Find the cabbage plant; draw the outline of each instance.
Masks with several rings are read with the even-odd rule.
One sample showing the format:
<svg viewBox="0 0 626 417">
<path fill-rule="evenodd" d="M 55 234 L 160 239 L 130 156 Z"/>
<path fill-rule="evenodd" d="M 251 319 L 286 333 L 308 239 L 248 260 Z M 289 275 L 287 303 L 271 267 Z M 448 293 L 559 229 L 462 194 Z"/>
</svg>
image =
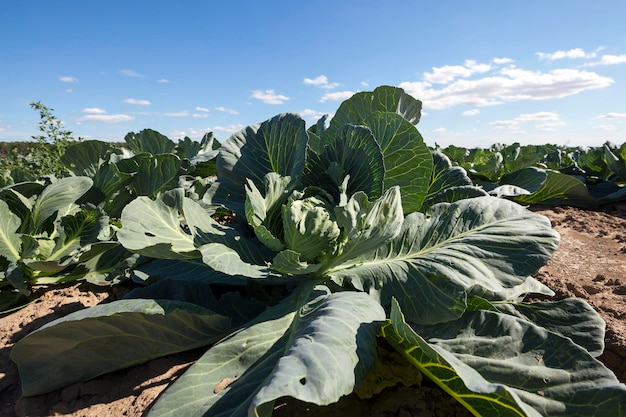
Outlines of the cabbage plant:
<svg viewBox="0 0 626 417">
<path fill-rule="evenodd" d="M 233 135 L 221 146 L 216 161 L 217 179 L 200 202 L 185 196 L 183 189 L 174 189 L 152 198 L 140 196 L 123 209 L 118 239 L 126 249 L 154 259 L 134 272 L 151 285 L 132 291 L 125 299 L 77 312 L 49 324 L 19 341 L 11 352 L 20 369 L 24 396 L 37 395 L 171 353 L 206 345 L 206 353 L 162 394 L 147 416 L 271 416 L 275 401 L 286 396 L 321 406 L 335 402 L 360 386 L 377 361 L 377 343 L 383 340 L 477 416 L 617 416 L 626 406 L 626 389 L 597 358 L 603 350 L 604 324 L 595 311 L 581 299 L 524 303 L 525 294 L 553 295 L 552 291 L 530 276 L 548 261 L 560 241 L 547 219 L 513 202 L 493 197 L 473 185 L 463 169 L 452 165 L 442 153 L 429 151 L 414 125 L 419 121 L 421 103 L 395 87 L 379 87 L 375 91 L 359 93 L 342 103 L 328 126 L 323 119 L 309 130 L 296 114 L 282 114 Z M 225 207 L 233 212 L 232 221 L 217 221 L 216 211 Z"/>
<path fill-rule="evenodd" d="M 32 299 L 31 285 L 55 284 L 79 280 L 86 280 L 92 283 L 110 285 L 123 277 L 125 267 L 129 267 L 137 256 L 128 252 L 114 240 L 114 229 L 109 223 L 109 218 L 101 208 L 79 201 L 92 189 L 93 181 L 86 177 L 69 177 L 58 179 L 51 177 L 42 180 L 23 182 L 0 188 L 0 313 L 19 308 Z"/>
<path fill-rule="evenodd" d="M 626 196 L 626 142 L 619 147 L 607 141 L 603 146 L 594 148 L 582 147 L 576 148 L 552 145 L 528 145 L 522 146 L 518 143 L 507 145 L 494 145 L 486 149 L 468 149 L 451 145 L 442 150 L 453 162 L 466 169 L 475 183 L 480 185 L 492 195 L 512 199 L 522 204 L 570 205 L 594 210 L 601 205 L 623 201 Z"/>
</svg>

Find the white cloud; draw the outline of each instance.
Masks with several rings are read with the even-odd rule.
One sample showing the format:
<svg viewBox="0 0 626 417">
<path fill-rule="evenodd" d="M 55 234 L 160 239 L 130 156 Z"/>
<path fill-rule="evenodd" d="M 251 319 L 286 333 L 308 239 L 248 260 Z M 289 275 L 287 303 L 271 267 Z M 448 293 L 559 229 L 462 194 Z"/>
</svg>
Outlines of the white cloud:
<svg viewBox="0 0 626 417">
<path fill-rule="evenodd" d="M 491 69 L 491 65 L 487 64 L 480 64 L 473 60 L 466 60 L 464 65 L 446 65 L 442 67 L 433 67 L 431 73 L 424 73 L 423 77 L 426 82 L 433 84 L 447 84 L 458 78 L 467 78 L 474 74 L 487 72 Z"/>
<path fill-rule="evenodd" d="M 59 76 L 59 81 L 66 83 L 70 83 L 77 82 L 78 80 L 77 78 L 69 76 L 61 76 L 60 78 Z"/>
<path fill-rule="evenodd" d="M 305 109 L 299 112 L 299 114 L 305 119 L 317 121 L 327 113 L 321 112 L 315 110 L 309 109 Z"/>
<path fill-rule="evenodd" d="M 168 137 L 173 138 L 181 138 L 185 137 L 196 138 L 200 138 L 204 136 L 208 132 L 212 129 L 209 128 L 203 129 L 190 128 L 187 130 L 177 130 L 171 131 Z"/>
<path fill-rule="evenodd" d="M 480 110 L 476 109 L 473 109 L 465 111 L 461 114 L 464 116 L 474 116 L 480 113 Z"/>
<path fill-rule="evenodd" d="M 328 83 L 328 79 L 325 75 L 321 75 L 313 79 L 305 78 L 304 79 L 304 83 L 306 84 L 318 86 L 324 85 Z"/>
<path fill-rule="evenodd" d="M 532 71 L 510 66 L 484 77 L 476 79 L 462 79 L 451 82 L 457 76 L 466 75 L 471 72 L 470 68 L 461 66 L 446 66 L 444 70 L 436 70 L 429 74 L 425 74 L 425 78 L 438 81 L 448 80 L 449 84 L 439 88 L 433 86 L 434 83 L 427 80 L 412 82 L 403 82 L 398 85 L 408 93 L 423 101 L 425 108 L 438 109 L 443 109 L 458 105 L 477 106 L 475 107 L 498 105 L 507 102 L 529 100 L 542 100 L 566 97 L 590 89 L 604 88 L 612 84 L 614 80 L 592 72 L 575 69 L 556 69 L 549 72 Z"/>
<path fill-rule="evenodd" d="M 124 102 L 128 104 L 139 105 L 144 106 L 151 105 L 151 102 L 148 100 L 140 100 L 138 99 L 129 98 L 124 100 Z"/>
<path fill-rule="evenodd" d="M 207 118 L 209 115 L 206 113 L 194 113 L 191 115 L 195 118 Z"/>
<path fill-rule="evenodd" d="M 86 108 L 82 110 L 83 113 L 88 114 L 106 114 L 106 112 L 104 109 L 98 108 Z"/>
<path fill-rule="evenodd" d="M 551 53 L 538 52 L 534 53 L 540 58 L 538 59 L 557 60 L 566 58 L 570 59 L 583 58 L 595 58 L 596 54 L 595 52 L 587 53 L 583 49 L 579 48 L 575 48 L 566 51 L 562 50 Z"/>
<path fill-rule="evenodd" d="M 274 89 L 269 89 L 267 90 L 254 90 L 252 96 L 252 97 L 257 99 L 261 101 L 266 104 L 282 104 L 286 101 L 290 100 L 290 98 L 286 96 L 279 94 L 275 93 Z"/>
<path fill-rule="evenodd" d="M 552 132 L 556 131 L 556 128 L 567 124 L 562 121 L 557 113 L 551 112 L 538 112 L 536 113 L 529 113 L 521 114 L 516 118 L 508 120 L 500 120 L 488 123 L 489 125 L 497 129 L 502 129 L 513 130 L 517 133 L 522 132 L 520 125 L 524 123 L 531 123 L 535 122 L 534 127 L 539 130 L 547 132 Z"/>
<path fill-rule="evenodd" d="M 441 127 L 433 130 L 433 133 L 442 134 L 448 133 L 448 130 L 445 128 Z"/>
<path fill-rule="evenodd" d="M 127 69 L 119 70 L 120 74 L 131 77 L 136 77 L 141 78 L 145 77 L 143 75 L 132 70 Z"/>
<path fill-rule="evenodd" d="M 215 126 L 210 129 L 211 131 L 218 132 L 222 132 L 230 135 L 231 134 L 235 133 L 245 128 L 246 127 L 242 124 L 230 124 L 232 125 L 220 126 Z"/>
<path fill-rule="evenodd" d="M 505 57 L 501 58 L 494 58 L 493 57 L 492 62 L 497 65 L 511 64 L 515 61 L 513 59 Z"/>
<path fill-rule="evenodd" d="M 556 121 L 560 120 L 559 115 L 553 112 L 539 112 L 535 113 L 528 113 L 519 115 L 515 120 L 522 122 L 543 121 Z"/>
<path fill-rule="evenodd" d="M 210 111 L 208 108 L 196 106 L 195 109 L 197 111 L 207 113 Z"/>
<path fill-rule="evenodd" d="M 603 115 L 599 115 L 593 118 L 596 119 L 626 119 L 626 113 L 619 113 L 611 112 Z"/>
<path fill-rule="evenodd" d="M 616 126 L 612 125 L 601 125 L 597 127 L 600 129 L 608 132 L 612 132 L 618 130 L 618 129 Z"/>
<path fill-rule="evenodd" d="M 369 82 L 365 81 L 361 81 L 360 84 L 362 87 L 367 88 L 370 86 Z"/>
<path fill-rule="evenodd" d="M 489 122 L 489 125 L 495 127 L 495 128 L 510 129 L 517 129 L 519 125 L 519 122 L 515 120 L 498 120 L 500 121 Z"/>
<path fill-rule="evenodd" d="M 558 129 L 555 128 L 566 125 L 566 123 L 562 121 L 556 121 L 558 122 L 544 123 L 534 125 L 534 127 L 542 131 L 549 132 L 554 132 Z"/>
<path fill-rule="evenodd" d="M 157 79 L 157 83 L 162 83 L 162 84 L 166 83 L 170 83 L 170 81 L 168 79 L 162 78 L 158 80 Z"/>
<path fill-rule="evenodd" d="M 215 110 L 233 115 L 238 115 L 239 113 L 239 112 L 233 109 L 226 108 L 222 106 L 217 106 L 219 107 L 215 107 Z"/>
<path fill-rule="evenodd" d="M 181 111 L 175 112 L 170 112 L 164 113 L 164 116 L 173 117 L 187 117 L 190 115 L 189 111 L 185 110 Z"/>
<path fill-rule="evenodd" d="M 304 78 L 304 83 L 310 85 L 312 85 L 320 87 L 324 89 L 333 89 L 339 86 L 339 83 L 329 83 L 328 80 L 327 76 L 323 75 L 320 75 L 312 79 L 308 78 Z"/>
<path fill-rule="evenodd" d="M 71 93 L 74 91 L 71 89 L 66 89 L 65 92 L 67 93 Z"/>
<path fill-rule="evenodd" d="M 596 66 L 603 65 L 601 66 L 614 65 L 626 63 L 626 54 L 622 54 L 624 55 L 603 55 L 599 61 L 586 64 L 586 66 Z"/>
<path fill-rule="evenodd" d="M 349 98 L 357 92 L 351 91 L 341 91 L 339 92 L 327 93 L 323 95 L 321 99 L 320 98 L 320 102 L 331 101 L 341 101 L 345 100 Z"/>
<path fill-rule="evenodd" d="M 82 110 L 85 115 L 77 119 L 78 122 L 94 122 L 113 123 L 117 123 L 130 121 L 134 120 L 134 117 L 124 114 L 106 114 L 106 110 L 99 108 L 86 108 Z"/>
</svg>

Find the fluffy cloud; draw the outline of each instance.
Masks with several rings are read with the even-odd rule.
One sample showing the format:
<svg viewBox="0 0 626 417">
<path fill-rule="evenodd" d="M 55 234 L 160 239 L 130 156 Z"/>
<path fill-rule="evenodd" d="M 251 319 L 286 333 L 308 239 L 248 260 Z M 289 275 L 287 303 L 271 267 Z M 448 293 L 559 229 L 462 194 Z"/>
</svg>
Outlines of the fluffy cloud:
<svg viewBox="0 0 626 417">
<path fill-rule="evenodd" d="M 113 123 L 117 123 L 130 121 L 134 120 L 134 117 L 124 114 L 107 114 L 105 110 L 100 108 L 86 108 L 81 111 L 84 113 L 84 116 L 78 118 L 77 121 L 80 122 L 94 122 Z"/>
<path fill-rule="evenodd" d="M 320 102 L 331 101 L 341 101 L 345 100 L 349 98 L 357 92 L 351 91 L 341 91 L 339 92 L 327 93 L 323 95 L 321 99 L 320 98 Z"/>
<path fill-rule="evenodd" d="M 144 106 L 151 105 L 151 102 L 148 100 L 142 100 L 130 98 L 124 100 L 125 103 L 130 104 Z"/>
<path fill-rule="evenodd" d="M 480 110 L 476 109 L 472 109 L 470 110 L 465 111 L 461 114 L 464 116 L 474 116 L 479 114 L 480 112 Z"/>
<path fill-rule="evenodd" d="M 78 80 L 77 78 L 69 76 L 61 76 L 60 78 L 59 76 L 59 81 L 66 83 L 70 83 L 77 82 Z"/>
<path fill-rule="evenodd" d="M 597 66 L 602 65 L 600 66 L 614 65 L 626 63 L 626 54 L 622 54 L 624 55 L 603 55 L 599 61 L 586 64 L 586 66 Z"/>
<path fill-rule="evenodd" d="M 215 126 L 210 129 L 211 131 L 216 132 L 221 132 L 225 133 L 229 135 L 237 132 L 245 128 L 246 127 L 242 124 L 230 124 L 232 125 L 220 126 Z"/>
<path fill-rule="evenodd" d="M 106 112 L 104 109 L 98 108 L 86 108 L 82 110 L 83 113 L 88 114 L 106 114 Z"/>
<path fill-rule="evenodd" d="M 473 60 L 466 60 L 464 65 L 446 65 L 442 67 L 433 67 L 431 73 L 423 73 L 423 79 L 430 84 L 447 84 L 458 78 L 467 78 L 474 74 L 487 72 L 491 69 L 491 65 L 487 64 L 480 64 Z"/>
<path fill-rule="evenodd" d="M 339 86 L 339 83 L 329 83 L 328 80 L 327 76 L 323 75 L 321 75 L 312 79 L 308 78 L 304 78 L 304 83 L 310 85 L 312 85 L 320 87 L 324 89 L 333 89 Z"/>
<path fill-rule="evenodd" d="M 517 117 L 513 119 L 490 122 L 489 125 L 497 129 L 513 130 L 519 132 L 521 131 L 521 124 L 526 123 L 534 123 L 533 125 L 536 129 L 547 132 L 555 132 L 557 127 L 564 126 L 566 123 L 562 121 L 557 113 L 551 112 L 539 112 L 535 113 L 529 113 L 521 114 Z"/>
<path fill-rule="evenodd" d="M 207 113 L 210 111 L 208 108 L 196 106 L 195 109 L 197 111 Z"/>
<path fill-rule="evenodd" d="M 196 138 L 201 138 L 208 132 L 212 130 L 208 128 L 204 129 L 191 128 L 186 130 L 174 130 L 169 133 L 168 137 L 173 138 L 181 138 L 185 137 Z"/>
<path fill-rule="evenodd" d="M 596 58 L 596 52 L 587 53 L 583 49 L 579 48 L 575 48 L 566 51 L 562 50 L 551 53 L 535 52 L 539 59 L 553 60 L 557 60 L 566 58 L 570 59 L 583 58 Z"/>
<path fill-rule="evenodd" d="M 316 121 L 328 113 L 320 112 L 315 110 L 309 109 L 305 109 L 299 112 L 299 114 L 304 118 L 310 120 Z"/>
<path fill-rule="evenodd" d="M 436 109 L 443 109 L 458 105 L 465 105 L 478 107 L 496 105 L 508 102 L 527 100 L 542 100 L 566 97 L 590 89 L 604 88 L 612 84 L 614 80 L 596 73 L 577 69 L 557 69 L 547 72 L 526 70 L 512 65 L 494 71 L 482 77 L 470 79 L 465 79 L 476 73 L 484 74 L 486 67 L 482 64 L 476 64 L 472 61 L 466 62 L 465 66 L 447 66 L 433 69 L 433 72 L 424 74 L 424 80 L 412 82 L 402 82 L 399 86 L 415 97 L 423 101 L 425 108 Z M 441 87 L 433 85 L 437 83 L 444 83 Z"/>
<path fill-rule="evenodd" d="M 157 83 L 166 84 L 166 83 L 170 83 L 170 81 L 168 79 L 162 78 L 158 80 L 157 79 Z"/>
<path fill-rule="evenodd" d="M 556 121 L 560 120 L 559 115 L 553 112 L 539 112 L 535 113 L 528 113 L 519 115 L 515 120 L 522 122 L 544 121 Z"/>
<path fill-rule="evenodd" d="M 276 93 L 272 88 L 267 90 L 254 90 L 252 93 L 252 97 L 261 101 L 266 104 L 282 104 L 286 101 L 290 100 L 290 98 L 286 96 Z"/>
<path fill-rule="evenodd" d="M 594 117 L 594 119 L 626 119 L 626 113 L 619 113 L 612 112 Z"/>
<path fill-rule="evenodd" d="M 185 110 L 181 111 L 175 112 L 170 112 L 164 113 L 164 116 L 173 117 L 187 117 L 190 115 L 189 111 Z"/>
<path fill-rule="evenodd" d="M 493 57 L 492 62 L 497 65 L 511 64 L 515 61 L 513 59 L 506 57 L 502 57 L 504 58 L 494 58 Z"/>
</svg>

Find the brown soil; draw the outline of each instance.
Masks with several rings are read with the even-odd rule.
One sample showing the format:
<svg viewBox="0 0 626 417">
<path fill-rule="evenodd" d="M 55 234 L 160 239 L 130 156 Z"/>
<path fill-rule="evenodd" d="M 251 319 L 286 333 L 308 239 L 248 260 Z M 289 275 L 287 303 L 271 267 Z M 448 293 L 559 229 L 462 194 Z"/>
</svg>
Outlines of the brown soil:
<svg viewBox="0 0 626 417">
<path fill-rule="evenodd" d="M 20 384 L 16 366 L 9 359 L 11 347 L 28 333 L 53 320 L 74 311 L 118 298 L 124 293 L 123 287 L 108 291 L 81 283 L 62 287 L 38 288 L 39 298 L 23 309 L 0 319 L 0 417 L 26 416 L 31 417 L 57 416 L 96 417 L 141 416 L 163 389 L 179 375 L 201 355 L 202 350 L 191 351 L 152 361 L 146 364 L 110 374 L 45 395 L 20 399 Z M 556 292 L 556 298 L 579 297 L 586 299 L 600 314 L 607 323 L 605 352 L 600 358 L 622 382 L 626 382 L 626 262 L 626 204 L 601 211 L 586 211 L 573 208 L 536 207 L 532 210 L 548 217 L 562 238 L 561 245 L 553 258 L 536 276 Z M 424 381 L 422 388 L 398 386 L 387 390 L 369 400 L 359 400 L 354 396 L 347 397 L 339 403 L 320 412 L 316 407 L 277 400 L 276 416 L 336 416 L 355 415 L 367 415 L 379 417 L 468 416 L 467 412 L 454 404 L 450 405 L 439 389 Z M 441 397 L 442 401 L 436 406 L 425 405 L 424 398 Z"/>
</svg>

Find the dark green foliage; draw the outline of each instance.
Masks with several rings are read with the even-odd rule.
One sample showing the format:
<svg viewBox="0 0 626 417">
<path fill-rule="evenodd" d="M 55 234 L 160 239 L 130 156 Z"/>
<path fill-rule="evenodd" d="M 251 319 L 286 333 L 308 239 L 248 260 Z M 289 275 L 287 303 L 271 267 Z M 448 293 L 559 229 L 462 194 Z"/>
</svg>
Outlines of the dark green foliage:
<svg viewBox="0 0 626 417">
<path fill-rule="evenodd" d="M 510 145 L 494 145 L 486 149 L 475 148 L 471 149 L 453 146 L 441 149 L 455 164 L 466 169 L 472 180 L 493 195 L 509 198 L 524 204 L 570 205 L 585 208 L 595 208 L 603 204 L 626 200 L 626 142 L 619 147 L 608 142 L 600 147 L 570 147 L 551 145 L 521 145 L 517 143 Z"/>
</svg>

